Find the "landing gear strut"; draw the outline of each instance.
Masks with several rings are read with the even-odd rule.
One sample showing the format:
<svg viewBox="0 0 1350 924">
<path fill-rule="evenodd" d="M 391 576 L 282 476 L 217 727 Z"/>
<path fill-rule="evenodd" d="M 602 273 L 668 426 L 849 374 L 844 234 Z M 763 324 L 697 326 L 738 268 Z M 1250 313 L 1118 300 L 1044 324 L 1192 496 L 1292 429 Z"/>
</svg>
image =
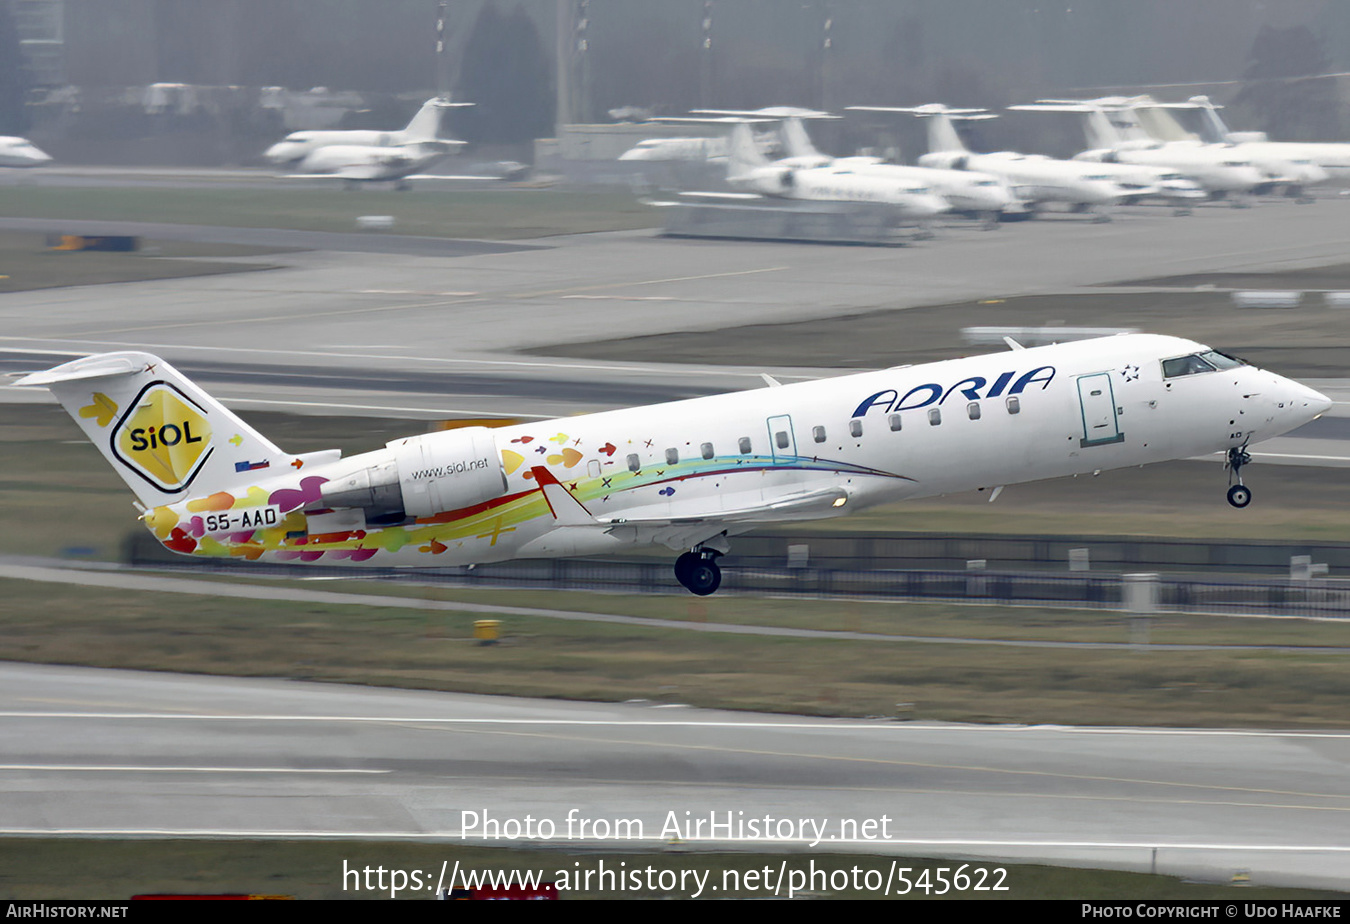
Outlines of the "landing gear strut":
<svg viewBox="0 0 1350 924">
<path fill-rule="evenodd" d="M 1227 495 L 1228 502 L 1236 508 L 1244 508 L 1249 504 L 1252 498 L 1252 492 L 1243 483 L 1241 475 L 1241 468 L 1252 461 L 1244 443 L 1243 447 L 1234 447 L 1229 449 L 1225 466 L 1229 471 L 1229 479 L 1230 485 Z M 1237 483 L 1233 484 L 1235 478 Z"/>
<path fill-rule="evenodd" d="M 710 595 L 719 588 L 721 580 L 721 570 L 714 560 L 719 553 L 711 549 L 699 548 L 682 554 L 676 559 L 674 570 L 677 580 L 692 593 L 702 596 Z"/>
</svg>

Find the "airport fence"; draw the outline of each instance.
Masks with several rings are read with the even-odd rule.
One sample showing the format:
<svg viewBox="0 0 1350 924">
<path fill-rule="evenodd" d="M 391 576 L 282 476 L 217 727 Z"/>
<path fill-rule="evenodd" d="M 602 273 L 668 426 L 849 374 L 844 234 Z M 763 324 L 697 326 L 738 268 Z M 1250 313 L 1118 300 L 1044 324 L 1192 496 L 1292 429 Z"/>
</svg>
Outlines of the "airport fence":
<svg viewBox="0 0 1350 924">
<path fill-rule="evenodd" d="M 1198 613 L 1350 619 L 1350 580 L 1263 578 L 1245 580 L 1201 580 L 1158 575 L 1148 576 L 1147 607 L 1138 609 L 1127 591 L 1128 575 L 1021 572 L 738 567 L 725 562 L 720 593 L 783 598 L 861 599 L 1079 608 L 1148 613 Z M 564 590 L 645 594 L 683 594 L 668 562 L 574 560 L 563 559 L 501 563 L 470 568 L 363 568 L 334 566 L 248 565 L 230 562 L 152 562 L 155 568 L 269 577 L 383 580 L 461 587 Z"/>
</svg>

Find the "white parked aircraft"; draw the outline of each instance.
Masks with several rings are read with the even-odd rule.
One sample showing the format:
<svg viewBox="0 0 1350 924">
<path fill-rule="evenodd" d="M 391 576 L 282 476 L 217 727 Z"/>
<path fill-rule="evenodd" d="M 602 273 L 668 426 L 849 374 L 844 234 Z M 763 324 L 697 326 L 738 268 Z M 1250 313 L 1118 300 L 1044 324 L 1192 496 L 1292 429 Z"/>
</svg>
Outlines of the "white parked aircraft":
<svg viewBox="0 0 1350 924">
<path fill-rule="evenodd" d="M 351 186 L 363 182 L 393 181 L 399 189 L 407 189 L 406 179 L 420 173 L 428 166 L 453 152 L 459 142 L 435 141 L 424 141 L 395 146 L 343 145 L 328 145 L 314 149 L 295 166 L 296 173 L 291 176 L 308 176 L 341 179 Z"/>
<path fill-rule="evenodd" d="M 618 160 L 626 162 L 658 162 L 671 161 L 724 162 L 727 156 L 727 139 L 723 137 L 702 137 L 692 136 L 644 139 L 619 156 Z"/>
<path fill-rule="evenodd" d="M 1182 338 L 1135 334 L 1032 348 L 987 355 L 496 429 L 476 427 L 411 436 L 345 460 L 338 449 L 297 455 L 284 452 L 159 358 L 139 351 L 93 355 L 18 380 L 18 386 L 47 386 L 137 496 L 145 526 L 172 551 L 196 556 L 349 565 L 446 565 L 610 553 L 655 543 L 677 551 L 675 577 L 696 595 L 715 592 L 722 577 L 715 558 L 729 551 L 728 538 L 763 524 L 833 517 L 876 504 L 1222 452 L 1230 465 L 1229 503 L 1245 507 L 1252 496 L 1240 478 L 1248 444 L 1288 432 L 1327 411 L 1332 402 L 1309 388 Z"/>
<path fill-rule="evenodd" d="M 946 169 L 892 164 L 875 157 L 855 156 L 832 158 L 816 149 L 799 118 L 792 117 L 784 120 L 780 130 L 786 157 L 777 162 L 788 166 L 817 166 L 850 171 L 858 175 L 892 179 L 929 188 L 949 203 L 953 210 L 985 217 L 995 221 L 1003 212 L 1024 212 L 1025 208 L 1004 180 L 991 174 L 975 171 Z"/>
<path fill-rule="evenodd" d="M 795 166 L 782 162 L 772 162 L 755 146 L 748 123 L 740 122 L 733 127 L 728 143 L 728 183 L 735 187 L 760 195 L 792 199 L 873 204 L 883 207 L 900 219 L 922 221 L 949 211 L 951 206 L 928 187 L 912 180 L 858 174 L 848 169 L 831 166 Z"/>
<path fill-rule="evenodd" d="M 1105 172 L 1091 170 L 1079 164 L 1038 155 L 1027 155 L 1011 152 L 980 154 L 969 152 L 953 126 L 953 119 L 976 120 L 997 118 L 982 109 L 950 109 L 940 104 L 929 104 L 918 107 L 847 107 L 857 111 L 909 113 L 928 120 L 929 152 L 918 159 L 921 166 L 958 170 L 972 170 L 1000 177 L 1021 200 L 1035 204 L 1053 202 L 1066 203 L 1082 210 L 1096 209 L 1138 197 L 1141 191 L 1126 188 Z M 1100 211 L 1095 215 L 1098 221 L 1109 221 L 1109 215 Z"/>
<path fill-rule="evenodd" d="M 34 167 L 43 165 L 51 162 L 52 158 L 25 138 L 14 136 L 0 136 L 0 167 Z"/>
<path fill-rule="evenodd" d="M 1202 139 L 1208 142 L 1240 145 L 1241 150 L 1252 152 L 1253 159 L 1267 158 L 1298 163 L 1310 162 L 1328 173 L 1328 182 L 1340 186 L 1350 186 L 1350 142 L 1288 142 L 1270 141 L 1264 132 L 1231 132 L 1218 114 L 1219 107 L 1205 95 L 1191 97 L 1185 104 L 1167 104 L 1168 108 L 1196 108 L 1202 113 Z"/>
<path fill-rule="evenodd" d="M 426 101 L 404 129 L 392 131 L 354 130 L 310 130 L 293 132 L 284 139 L 268 148 L 264 155 L 269 162 L 299 168 L 315 151 L 332 146 L 360 149 L 379 148 L 401 148 L 420 143 L 435 142 L 450 146 L 460 146 L 465 142 L 439 138 L 441 117 L 447 109 L 474 105 L 470 103 L 453 103 L 437 97 Z"/>
<path fill-rule="evenodd" d="M 1131 111 L 1127 101 L 1116 97 L 1087 101 L 1049 100 L 1018 108 L 1030 110 L 1076 112 L 1084 115 L 1084 130 L 1090 149 L 1075 155 L 1075 160 L 1116 164 L 1135 164 L 1167 168 L 1188 176 L 1215 196 L 1234 196 L 1234 206 L 1246 205 L 1245 197 L 1263 187 L 1304 181 L 1305 177 L 1312 176 L 1288 163 L 1264 170 L 1238 149 L 1220 145 L 1207 145 L 1194 141 L 1159 141 L 1149 137 Z"/>
</svg>

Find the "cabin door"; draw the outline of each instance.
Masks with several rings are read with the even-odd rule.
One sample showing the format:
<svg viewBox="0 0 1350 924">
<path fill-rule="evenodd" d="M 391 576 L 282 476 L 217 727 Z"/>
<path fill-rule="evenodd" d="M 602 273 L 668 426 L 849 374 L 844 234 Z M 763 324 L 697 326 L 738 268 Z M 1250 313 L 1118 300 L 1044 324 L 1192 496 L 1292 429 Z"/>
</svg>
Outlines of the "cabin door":
<svg viewBox="0 0 1350 924">
<path fill-rule="evenodd" d="M 1111 373 L 1103 372 L 1078 377 L 1077 384 L 1083 429 L 1083 435 L 1079 446 L 1085 447 L 1123 442 L 1124 436 L 1119 427 L 1118 412 L 1114 397 Z"/>
</svg>

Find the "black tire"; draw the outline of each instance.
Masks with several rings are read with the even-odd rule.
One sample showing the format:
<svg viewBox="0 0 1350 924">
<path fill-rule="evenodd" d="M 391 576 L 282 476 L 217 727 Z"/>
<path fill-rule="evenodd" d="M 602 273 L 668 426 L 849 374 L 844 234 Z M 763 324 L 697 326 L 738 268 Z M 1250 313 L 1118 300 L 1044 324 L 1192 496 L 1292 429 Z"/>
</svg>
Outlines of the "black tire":
<svg viewBox="0 0 1350 924">
<path fill-rule="evenodd" d="M 692 552 L 685 552 L 678 557 L 674 564 L 674 573 L 677 580 L 683 586 L 688 586 L 688 576 L 692 567 L 700 561 L 700 556 Z"/>
<path fill-rule="evenodd" d="M 1252 496 L 1251 490 L 1242 485 L 1234 485 L 1228 490 L 1227 497 L 1229 503 L 1236 508 L 1244 508 L 1250 503 Z"/>
<path fill-rule="evenodd" d="M 692 593 L 701 596 L 706 596 L 715 592 L 721 584 L 721 570 L 713 561 L 697 560 L 687 572 L 687 579 L 681 583 Z"/>
</svg>

